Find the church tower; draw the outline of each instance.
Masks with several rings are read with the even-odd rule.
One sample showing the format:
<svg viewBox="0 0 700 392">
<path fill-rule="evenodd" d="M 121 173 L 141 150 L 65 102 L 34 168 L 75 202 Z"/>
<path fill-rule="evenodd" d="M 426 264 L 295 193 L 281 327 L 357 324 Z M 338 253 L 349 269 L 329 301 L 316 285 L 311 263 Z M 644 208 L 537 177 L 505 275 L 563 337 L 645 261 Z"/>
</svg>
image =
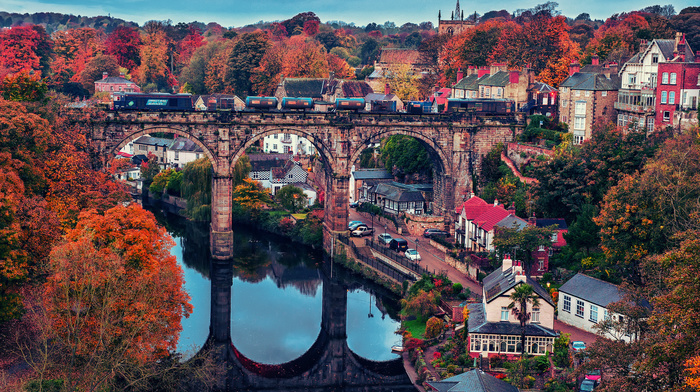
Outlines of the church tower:
<svg viewBox="0 0 700 392">
<path fill-rule="evenodd" d="M 459 34 L 467 29 L 475 26 L 475 22 L 468 20 L 464 21 L 464 13 L 460 7 L 459 0 L 456 0 L 456 6 L 455 11 L 451 12 L 450 20 L 441 20 L 441 11 L 439 11 L 438 16 L 438 34 L 444 34 L 455 35 Z"/>
</svg>

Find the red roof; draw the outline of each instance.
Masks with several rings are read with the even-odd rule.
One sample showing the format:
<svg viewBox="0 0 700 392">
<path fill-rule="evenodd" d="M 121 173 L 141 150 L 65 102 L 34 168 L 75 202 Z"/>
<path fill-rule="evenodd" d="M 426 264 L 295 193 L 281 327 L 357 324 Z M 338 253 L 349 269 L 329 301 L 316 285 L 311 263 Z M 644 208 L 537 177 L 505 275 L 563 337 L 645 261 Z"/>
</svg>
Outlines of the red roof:
<svg viewBox="0 0 700 392">
<path fill-rule="evenodd" d="M 435 93 L 431 96 L 430 97 L 430 101 L 432 102 L 435 100 L 437 100 L 438 105 L 442 105 L 446 104 L 447 100 L 451 95 L 451 89 L 449 88 L 441 88 Z"/>
<path fill-rule="evenodd" d="M 496 206 L 489 206 L 487 210 L 475 219 L 474 218 L 474 222 L 487 232 L 492 230 L 495 225 L 509 215 L 511 214 L 500 205 Z"/>
<path fill-rule="evenodd" d="M 456 210 L 456 213 L 461 213 L 462 209 L 466 207 L 479 206 L 485 206 L 489 204 L 484 201 L 484 200 L 476 196 L 474 196 L 462 203 L 462 205 L 458 206 Z"/>
<path fill-rule="evenodd" d="M 133 157 L 133 154 L 125 153 L 127 152 L 118 152 L 116 155 L 124 157 L 129 158 Z"/>
</svg>

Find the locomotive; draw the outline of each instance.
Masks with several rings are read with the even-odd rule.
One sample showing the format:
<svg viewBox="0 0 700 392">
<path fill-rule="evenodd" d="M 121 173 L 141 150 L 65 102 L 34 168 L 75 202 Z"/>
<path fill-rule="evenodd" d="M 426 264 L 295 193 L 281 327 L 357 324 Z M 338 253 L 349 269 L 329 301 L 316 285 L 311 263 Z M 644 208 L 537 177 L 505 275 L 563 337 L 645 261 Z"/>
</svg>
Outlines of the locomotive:
<svg viewBox="0 0 700 392">
<path fill-rule="evenodd" d="M 113 95 L 113 110 L 135 110 L 158 111 L 194 111 L 192 99 L 192 95 L 188 94 L 149 93 L 137 93 L 115 92 Z"/>
</svg>

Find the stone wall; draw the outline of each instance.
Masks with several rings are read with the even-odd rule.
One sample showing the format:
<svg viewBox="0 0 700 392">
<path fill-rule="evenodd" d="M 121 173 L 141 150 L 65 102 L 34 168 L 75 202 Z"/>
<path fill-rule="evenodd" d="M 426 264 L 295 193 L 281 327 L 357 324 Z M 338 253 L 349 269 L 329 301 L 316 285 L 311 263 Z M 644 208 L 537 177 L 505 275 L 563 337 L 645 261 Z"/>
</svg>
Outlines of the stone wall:
<svg viewBox="0 0 700 392">
<path fill-rule="evenodd" d="M 434 228 L 442 230 L 445 230 L 445 220 L 443 216 L 422 215 L 418 215 L 406 214 L 407 218 L 406 225 L 410 234 L 417 236 L 421 236 L 426 228 Z"/>
<path fill-rule="evenodd" d="M 530 145 L 525 145 L 517 143 L 507 143 L 506 148 L 507 156 L 513 161 L 518 169 L 521 170 L 523 166 L 536 157 L 540 155 L 552 156 L 553 152 L 552 150 Z"/>
</svg>

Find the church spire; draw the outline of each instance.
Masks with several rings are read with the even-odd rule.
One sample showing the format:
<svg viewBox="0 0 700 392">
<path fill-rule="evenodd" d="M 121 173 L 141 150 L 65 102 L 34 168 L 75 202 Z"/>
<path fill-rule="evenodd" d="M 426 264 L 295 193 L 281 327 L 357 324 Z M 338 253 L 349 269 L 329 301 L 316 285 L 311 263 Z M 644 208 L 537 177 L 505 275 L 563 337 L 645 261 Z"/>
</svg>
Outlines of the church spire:
<svg viewBox="0 0 700 392">
<path fill-rule="evenodd" d="M 458 18 L 460 18 L 461 13 L 460 10 L 459 0 L 457 0 L 456 5 L 456 9 L 454 15 Z"/>
</svg>

